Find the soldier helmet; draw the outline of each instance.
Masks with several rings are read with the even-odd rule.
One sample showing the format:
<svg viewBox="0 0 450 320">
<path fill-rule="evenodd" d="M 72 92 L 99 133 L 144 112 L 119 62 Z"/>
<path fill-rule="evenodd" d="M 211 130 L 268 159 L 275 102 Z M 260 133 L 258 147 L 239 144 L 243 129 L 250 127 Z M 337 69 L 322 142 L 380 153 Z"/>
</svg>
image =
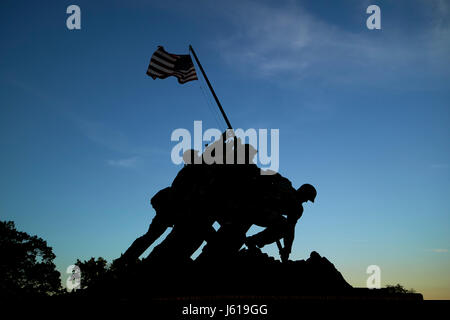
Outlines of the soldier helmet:
<svg viewBox="0 0 450 320">
<path fill-rule="evenodd" d="M 305 200 L 310 200 L 308 201 L 314 202 L 317 192 L 315 188 L 310 184 L 303 184 L 297 191 L 298 196 Z"/>
</svg>

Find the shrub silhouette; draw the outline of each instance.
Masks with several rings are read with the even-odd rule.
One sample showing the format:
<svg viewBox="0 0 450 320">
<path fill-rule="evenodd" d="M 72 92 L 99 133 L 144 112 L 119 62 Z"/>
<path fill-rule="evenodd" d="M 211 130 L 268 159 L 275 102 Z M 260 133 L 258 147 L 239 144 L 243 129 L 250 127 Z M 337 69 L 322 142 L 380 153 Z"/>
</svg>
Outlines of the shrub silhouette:
<svg viewBox="0 0 450 320">
<path fill-rule="evenodd" d="M 402 285 L 398 284 L 395 284 L 397 285 L 386 285 L 386 289 L 387 289 L 389 293 L 402 294 L 411 293 L 413 293 L 417 292 L 413 289 L 409 289 L 411 290 L 405 289 Z"/>
</svg>

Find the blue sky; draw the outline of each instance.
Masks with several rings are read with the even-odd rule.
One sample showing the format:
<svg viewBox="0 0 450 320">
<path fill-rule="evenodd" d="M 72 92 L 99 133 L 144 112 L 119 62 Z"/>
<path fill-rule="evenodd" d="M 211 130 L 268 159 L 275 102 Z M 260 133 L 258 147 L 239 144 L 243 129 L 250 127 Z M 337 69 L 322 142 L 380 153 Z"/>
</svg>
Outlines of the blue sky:
<svg viewBox="0 0 450 320">
<path fill-rule="evenodd" d="M 20 1 L 1 1 L 0 8 L 2 49 L 0 53 L 0 167 L 0 219 L 15 221 L 19 229 L 43 237 L 54 248 L 58 269 L 62 272 L 77 259 L 102 256 L 110 261 L 120 255 L 136 237 L 145 232 L 154 214 L 148 200 L 160 189 L 169 185 L 180 168 L 171 163 L 171 132 L 179 127 L 193 130 L 193 120 L 202 120 L 204 129 L 223 126 L 203 79 L 180 86 L 174 78 L 155 81 L 145 75 L 150 56 L 159 44 L 172 53 L 188 53 L 188 44 L 193 45 L 234 127 L 239 128 L 275 128 L 280 130 L 280 173 L 289 178 L 296 188 L 307 181 L 318 188 L 317 203 L 305 205 L 305 213 L 297 226 L 293 259 L 305 259 L 313 249 L 332 261 L 353 286 L 365 286 L 367 265 L 378 264 L 382 272 L 382 285 L 398 283 L 423 293 L 426 298 L 450 298 L 450 207 L 449 98 L 450 44 L 449 5 L 444 0 L 415 1 L 257 1 L 166 1 L 47 1 L 43 3 Z M 75 3 L 81 7 L 81 30 L 69 31 L 66 27 L 66 7 Z M 381 7 L 382 29 L 370 31 L 366 27 L 366 9 L 372 3 Z M 275 245 L 265 250 L 276 255 Z"/>
</svg>

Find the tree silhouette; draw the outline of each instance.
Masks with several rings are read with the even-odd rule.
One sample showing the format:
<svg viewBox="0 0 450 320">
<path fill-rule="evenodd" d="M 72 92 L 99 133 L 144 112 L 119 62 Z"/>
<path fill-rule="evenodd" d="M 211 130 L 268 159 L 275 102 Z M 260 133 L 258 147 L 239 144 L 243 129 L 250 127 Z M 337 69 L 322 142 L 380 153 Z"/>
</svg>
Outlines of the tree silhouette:
<svg viewBox="0 0 450 320">
<path fill-rule="evenodd" d="M 107 262 L 104 258 L 100 257 L 96 259 L 92 257 L 92 258 L 86 261 L 81 262 L 78 258 L 75 264 L 80 268 L 81 274 L 81 289 L 85 289 L 93 286 L 100 282 L 107 275 L 108 269 Z"/>
<path fill-rule="evenodd" d="M 60 276 L 53 261 L 55 257 L 51 247 L 47 245 L 46 241 L 36 236 L 31 236 L 27 233 L 16 230 L 15 225 L 13 221 L 0 221 L 0 250 L 1 254 L 0 271 L 0 295 L 51 295 L 60 292 L 61 288 Z"/>
</svg>

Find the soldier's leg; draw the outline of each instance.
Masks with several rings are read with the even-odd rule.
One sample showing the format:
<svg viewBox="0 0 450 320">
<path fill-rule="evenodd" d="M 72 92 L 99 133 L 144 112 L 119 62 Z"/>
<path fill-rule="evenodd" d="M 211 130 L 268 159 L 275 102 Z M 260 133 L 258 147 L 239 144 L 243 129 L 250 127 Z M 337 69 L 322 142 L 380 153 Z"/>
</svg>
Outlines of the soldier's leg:
<svg viewBox="0 0 450 320">
<path fill-rule="evenodd" d="M 168 260 L 173 260 L 180 255 L 177 252 L 178 248 L 178 244 L 180 237 L 180 233 L 178 229 L 173 228 L 172 230 L 166 237 L 162 242 L 155 246 L 146 259 L 153 262 L 160 262 Z"/>
<path fill-rule="evenodd" d="M 212 223 L 208 223 L 207 221 L 192 221 L 188 223 L 185 220 L 184 223 L 175 225 L 170 234 L 157 246 L 153 249 L 148 258 L 152 260 L 183 261 L 188 261 L 193 253 L 197 250 L 208 236 Z"/>
<path fill-rule="evenodd" d="M 215 236 L 216 232 L 212 226 L 212 223 L 208 224 L 202 225 L 192 230 L 192 233 L 190 237 L 186 238 L 186 241 L 184 241 L 183 246 L 184 247 L 183 252 L 184 255 L 190 258 L 195 252 L 203 243 L 205 241 L 207 241 Z"/>
</svg>

